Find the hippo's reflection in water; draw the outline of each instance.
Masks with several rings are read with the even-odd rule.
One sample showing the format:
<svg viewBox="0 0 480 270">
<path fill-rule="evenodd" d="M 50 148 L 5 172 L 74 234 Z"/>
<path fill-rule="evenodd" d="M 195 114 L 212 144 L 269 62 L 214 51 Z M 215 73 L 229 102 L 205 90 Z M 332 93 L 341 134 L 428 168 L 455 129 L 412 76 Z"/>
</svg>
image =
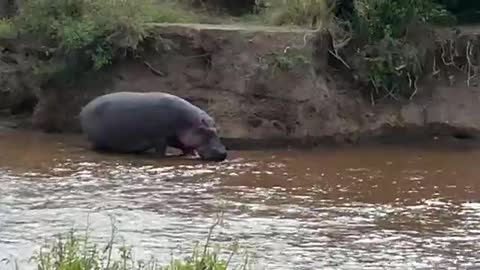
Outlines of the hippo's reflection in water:
<svg viewBox="0 0 480 270">
<path fill-rule="evenodd" d="M 181 159 L 157 160 L 151 157 L 103 155 L 86 150 L 79 138 L 20 133 L 3 136 L 0 142 L 2 153 L 0 157 L 0 258 L 14 256 L 20 259 L 20 265 L 29 265 L 27 259 L 45 238 L 73 227 L 84 228 L 88 217 L 93 234 L 100 240 L 110 236 L 110 215 L 115 216 L 120 233 L 135 249 L 136 256 L 147 258 L 152 254 L 168 264 L 172 248 L 177 255 L 188 253 L 195 240 L 203 241 L 216 213 L 223 208 L 227 225 L 214 235 L 214 241 L 230 243 L 232 239 L 240 239 L 240 244 L 256 254 L 258 263 L 268 269 L 376 269 L 384 267 L 389 269 L 444 268 L 457 266 L 461 269 L 479 269 L 478 244 L 480 240 L 479 168 L 480 152 L 465 152 L 441 150 L 389 148 L 350 149 L 307 152 L 233 152 L 227 161 L 217 164 Z"/>
</svg>

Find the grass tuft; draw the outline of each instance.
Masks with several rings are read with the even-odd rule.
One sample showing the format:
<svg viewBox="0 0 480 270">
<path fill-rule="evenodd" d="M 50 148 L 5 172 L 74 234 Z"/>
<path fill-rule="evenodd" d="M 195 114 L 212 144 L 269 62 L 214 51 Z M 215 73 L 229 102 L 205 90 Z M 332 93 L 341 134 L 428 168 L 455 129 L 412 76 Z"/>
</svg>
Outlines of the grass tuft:
<svg viewBox="0 0 480 270">
<path fill-rule="evenodd" d="M 180 259 L 172 257 L 168 265 L 162 265 L 153 257 L 147 261 L 135 259 L 132 247 L 125 244 L 120 245 L 116 245 L 117 235 L 115 226 L 112 224 L 112 233 L 109 242 L 102 246 L 91 242 L 88 234 L 88 230 L 83 234 L 78 233 L 78 231 L 71 230 L 67 233 L 60 235 L 53 240 L 46 242 L 32 258 L 32 260 L 37 266 L 37 270 L 217 270 L 240 269 L 249 269 L 250 263 L 250 259 L 247 253 L 241 254 L 239 246 L 236 242 L 232 245 L 231 250 L 227 256 L 221 255 L 223 251 L 219 245 L 212 245 L 211 240 L 212 234 L 214 230 L 220 223 L 222 219 L 218 218 L 217 220 L 209 229 L 206 241 L 204 245 L 196 244 L 191 255 L 183 259 Z M 243 256 L 237 260 L 242 262 L 238 265 L 234 266 L 233 261 L 237 256 Z"/>
<path fill-rule="evenodd" d="M 336 4 L 336 0 L 277 0 L 275 1 L 270 1 L 270 8 L 265 13 L 268 22 L 272 23 L 274 25 L 295 25 L 312 28 L 320 28 L 328 24 L 333 18 L 333 13 Z"/>
<path fill-rule="evenodd" d="M 0 19 L 0 39 L 12 39 L 16 37 L 17 33 L 17 32 L 14 25 L 12 21 L 8 19 Z"/>
</svg>

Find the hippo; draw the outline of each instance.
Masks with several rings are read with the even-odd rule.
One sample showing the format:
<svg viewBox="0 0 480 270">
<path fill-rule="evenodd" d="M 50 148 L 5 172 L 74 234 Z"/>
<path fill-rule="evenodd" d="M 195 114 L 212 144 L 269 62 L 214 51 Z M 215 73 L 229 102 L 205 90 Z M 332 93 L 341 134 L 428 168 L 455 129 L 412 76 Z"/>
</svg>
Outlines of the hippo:
<svg viewBox="0 0 480 270">
<path fill-rule="evenodd" d="M 206 112 L 182 98 L 171 94 L 159 92 L 116 92 L 97 97 L 84 106 L 79 115 L 81 127 L 83 131 L 95 150 L 128 153 L 141 153 L 153 149 L 159 156 L 164 157 L 167 146 L 180 149 L 185 156 L 196 152 L 202 160 L 221 161 L 227 159 L 227 152 L 219 137 L 215 121 Z"/>
</svg>

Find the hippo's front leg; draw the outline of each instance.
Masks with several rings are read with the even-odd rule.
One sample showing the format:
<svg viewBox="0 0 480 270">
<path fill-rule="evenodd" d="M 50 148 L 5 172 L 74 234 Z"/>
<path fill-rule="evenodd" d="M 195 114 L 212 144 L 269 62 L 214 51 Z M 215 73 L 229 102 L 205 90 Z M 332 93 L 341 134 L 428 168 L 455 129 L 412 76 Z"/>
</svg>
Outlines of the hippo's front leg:
<svg viewBox="0 0 480 270">
<path fill-rule="evenodd" d="M 166 155 L 167 142 L 166 138 L 159 138 L 155 140 L 154 145 L 155 153 L 160 157 L 165 157 Z"/>
<path fill-rule="evenodd" d="M 188 147 L 184 145 L 182 145 L 178 147 L 182 152 L 181 156 L 196 156 L 197 154 L 194 148 Z"/>
<path fill-rule="evenodd" d="M 183 149 L 182 150 L 182 154 L 179 156 L 190 157 L 196 157 L 198 156 L 196 151 L 194 150 L 196 149 L 189 148 L 185 148 Z"/>
<path fill-rule="evenodd" d="M 181 150 L 182 152 L 183 153 L 179 156 L 196 156 L 196 152 L 194 148 L 188 147 L 183 144 L 178 138 L 177 136 L 172 136 L 168 138 L 167 141 L 168 146 L 170 146 Z"/>
</svg>

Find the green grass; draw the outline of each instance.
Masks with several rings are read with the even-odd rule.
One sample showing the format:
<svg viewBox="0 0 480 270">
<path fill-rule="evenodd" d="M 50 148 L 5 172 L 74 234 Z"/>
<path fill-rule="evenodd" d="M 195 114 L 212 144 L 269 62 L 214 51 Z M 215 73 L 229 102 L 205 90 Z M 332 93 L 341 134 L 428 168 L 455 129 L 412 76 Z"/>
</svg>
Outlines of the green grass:
<svg viewBox="0 0 480 270">
<path fill-rule="evenodd" d="M 154 7 L 149 11 L 147 11 L 147 17 L 150 22 L 157 23 L 201 23 L 203 16 L 198 12 L 196 12 L 187 6 L 176 1 L 170 0 L 165 0 L 161 1 L 157 1 L 152 7 Z"/>
<path fill-rule="evenodd" d="M 441 6 L 430 0 L 400 0 L 396 1 L 380 0 L 357 0 L 355 13 L 351 23 L 352 39 L 356 43 L 358 53 L 354 56 L 366 67 L 365 77 L 361 78 L 368 86 L 367 93 L 372 101 L 384 98 L 397 100 L 406 99 L 412 99 L 417 92 L 417 84 L 426 74 L 425 59 L 427 54 L 434 51 L 430 34 L 433 30 L 433 25 L 448 25 L 454 23 L 454 18 Z M 424 31 L 416 35 L 417 31 Z"/>
<path fill-rule="evenodd" d="M 333 17 L 333 11 L 335 7 L 336 0 L 270 0 L 269 3 L 270 7 L 262 14 L 266 17 L 265 21 L 273 25 L 296 25 L 305 27 L 320 28 L 329 24 Z"/>
<path fill-rule="evenodd" d="M 155 257 L 148 260 L 137 260 L 134 256 L 133 248 L 125 244 L 116 244 L 118 239 L 116 227 L 112 225 L 112 232 L 110 240 L 103 245 L 101 245 L 91 242 L 88 229 L 83 233 L 73 230 L 68 232 L 48 241 L 32 256 L 31 261 L 35 263 L 37 270 L 218 270 L 241 269 L 249 269 L 250 261 L 247 253 L 241 253 L 237 242 L 235 242 L 230 248 L 228 255 L 222 256 L 222 250 L 219 245 L 215 245 L 211 243 L 211 239 L 213 231 L 220 223 L 220 218 L 208 229 L 207 239 L 203 245 L 195 244 L 191 255 L 181 259 L 172 257 L 168 265 L 161 265 Z M 231 262 L 238 257 L 241 263 L 235 265 Z M 15 270 L 22 270 L 18 265 Z"/>
<path fill-rule="evenodd" d="M 41 66 L 49 72 L 39 72 L 47 76 L 56 77 L 67 80 L 78 78 L 81 73 L 100 70 L 127 56 L 138 56 L 142 42 L 150 35 L 150 23 L 193 23 L 199 21 L 199 16 L 174 1 L 140 0 L 131 1 L 119 0 L 24 0 L 18 14 L 13 20 L 15 28 L 23 35 L 32 37 L 39 44 L 31 44 L 39 50 L 38 55 L 44 55 Z"/>
<path fill-rule="evenodd" d="M 51 78 L 56 78 L 63 82 L 82 78 L 82 74 L 92 71 L 99 71 L 126 57 L 141 58 L 144 40 L 158 39 L 159 42 L 170 42 L 157 36 L 150 31 L 151 23 L 204 23 L 260 25 L 285 25 L 319 29 L 328 29 L 335 34 L 339 32 L 345 33 L 346 39 L 338 44 L 342 44 L 342 48 L 335 47 L 335 55 L 346 59 L 345 63 L 366 87 L 368 96 L 372 101 L 385 98 L 391 98 L 396 100 L 411 99 L 417 92 L 417 83 L 426 75 L 425 59 L 436 48 L 428 47 L 431 40 L 427 33 L 416 35 L 430 40 L 410 40 L 407 34 L 417 31 L 429 31 L 432 25 L 451 25 L 456 19 L 442 6 L 432 0 L 356 0 L 354 13 L 348 22 L 335 17 L 335 11 L 338 0 L 263 0 L 268 5 L 258 14 L 247 14 L 240 17 L 209 13 L 207 9 L 193 8 L 191 0 L 137 0 L 133 1 L 115 0 L 24 0 L 19 15 L 11 21 L 0 21 L 0 37 L 11 37 L 18 32 L 32 36 L 39 42 L 37 48 L 42 51 L 36 55 L 46 56 L 36 65 L 37 75 L 48 78 L 39 81 L 47 81 Z M 290 59 L 279 59 L 278 63 L 290 66 Z M 349 54 L 341 55 L 344 47 Z M 215 1 L 207 1 L 211 3 L 223 3 Z"/>
<path fill-rule="evenodd" d="M 0 38 L 3 39 L 10 39 L 15 38 L 17 33 L 15 28 L 14 25 L 11 20 L 5 19 L 0 19 Z"/>
</svg>

